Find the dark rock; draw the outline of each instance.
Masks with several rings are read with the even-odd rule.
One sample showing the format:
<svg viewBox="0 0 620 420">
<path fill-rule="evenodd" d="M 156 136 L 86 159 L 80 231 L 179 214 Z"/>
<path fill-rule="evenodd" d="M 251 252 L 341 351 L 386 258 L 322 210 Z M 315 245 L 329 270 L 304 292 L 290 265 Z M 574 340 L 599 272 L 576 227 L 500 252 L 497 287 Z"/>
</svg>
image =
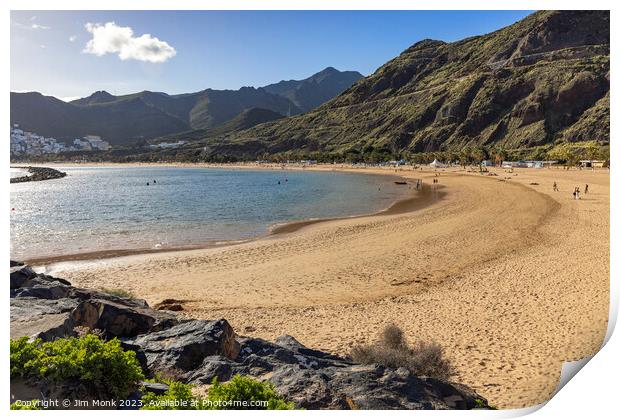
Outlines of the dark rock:
<svg viewBox="0 0 620 420">
<path fill-rule="evenodd" d="M 468 409 L 488 407 L 486 400 L 465 386 L 438 379 L 415 376 L 403 368 L 397 370 L 371 365 L 354 365 L 345 367 L 331 367 L 319 369 L 304 369 L 298 366 L 284 366 L 275 371 L 269 379 L 279 393 L 287 399 L 295 402 L 298 406 L 309 409 L 327 408 L 334 409 Z"/>
<path fill-rule="evenodd" d="M 210 384 L 215 377 L 221 382 L 228 381 L 235 373 L 239 373 L 243 370 L 242 366 L 223 356 L 216 355 L 214 356 L 209 356 L 204 359 L 200 367 L 192 371 L 190 375 L 188 375 L 187 380 L 189 383 L 200 384 Z"/>
<path fill-rule="evenodd" d="M 67 174 L 64 172 L 59 171 L 52 168 L 42 167 L 34 167 L 30 166 L 26 168 L 31 175 L 26 176 L 10 178 L 10 183 L 16 183 L 54 179 L 65 177 Z"/>
<path fill-rule="evenodd" d="M 211 383 L 212 379 L 217 376 L 219 381 L 225 381 L 236 374 L 248 375 L 258 377 L 268 374 L 283 366 L 295 366 L 305 369 L 313 369 L 331 366 L 348 366 L 351 362 L 327 353 L 309 349 L 290 336 L 282 336 L 276 340 L 277 344 L 256 338 L 243 337 L 239 339 L 240 347 L 239 355 L 234 361 L 226 358 L 214 356 L 205 358 L 201 366 L 195 369 L 187 378 L 190 383 L 203 384 Z"/>
<path fill-rule="evenodd" d="M 27 266 L 12 266 L 10 270 L 10 288 L 13 289 L 21 287 L 29 280 L 37 276 L 37 275 L 31 267 Z"/>
<path fill-rule="evenodd" d="M 81 301 L 92 300 L 105 300 L 129 307 L 134 308 L 143 308 L 148 309 L 150 308 L 146 301 L 142 299 L 140 299 L 121 297 L 91 289 L 85 289 L 75 288 L 70 291 L 70 296 Z"/>
<path fill-rule="evenodd" d="M 182 303 L 186 301 L 173 299 L 164 299 L 163 301 L 154 305 L 154 309 L 160 310 L 179 311 L 184 311 L 184 306 L 183 308 Z"/>
<path fill-rule="evenodd" d="M 56 281 L 48 282 L 50 281 L 40 281 L 35 283 L 30 287 L 24 287 L 17 289 L 11 290 L 11 297 L 33 297 L 41 299 L 59 299 L 69 297 L 71 287 Z"/>
<path fill-rule="evenodd" d="M 163 383 L 147 382 L 142 382 L 141 385 L 144 389 L 144 393 L 149 392 L 156 394 L 154 395 L 162 395 L 166 393 L 169 389 L 169 385 Z"/>
<path fill-rule="evenodd" d="M 70 318 L 70 312 L 80 303 L 76 300 L 67 298 L 55 299 L 41 299 L 33 297 L 17 297 L 10 299 L 10 334 L 12 338 L 16 338 L 26 336 L 47 340 L 74 335 L 73 328 L 73 324 Z"/>
<path fill-rule="evenodd" d="M 19 261 L 11 260 L 10 261 L 10 267 L 13 268 L 11 267 L 22 266 L 26 264 L 24 263 Z"/>
<path fill-rule="evenodd" d="M 133 337 L 137 335 L 160 330 L 176 325 L 178 321 L 175 317 L 166 313 L 146 308 L 140 308 L 129 306 L 124 303 L 116 302 L 110 300 L 90 299 L 81 303 L 72 311 L 71 316 L 76 326 L 80 326 L 88 328 L 101 330 L 105 337 Z"/>
<path fill-rule="evenodd" d="M 220 355 L 233 360 L 239 355 L 239 344 L 235 339 L 235 334 L 228 322 L 224 319 L 214 321 L 196 320 L 185 322 L 162 331 L 142 335 L 132 340 L 127 340 L 128 344 L 138 345 L 147 358 L 149 370 L 154 373 L 161 372 L 179 372 L 183 375 L 199 367 L 207 356 Z"/>
</svg>

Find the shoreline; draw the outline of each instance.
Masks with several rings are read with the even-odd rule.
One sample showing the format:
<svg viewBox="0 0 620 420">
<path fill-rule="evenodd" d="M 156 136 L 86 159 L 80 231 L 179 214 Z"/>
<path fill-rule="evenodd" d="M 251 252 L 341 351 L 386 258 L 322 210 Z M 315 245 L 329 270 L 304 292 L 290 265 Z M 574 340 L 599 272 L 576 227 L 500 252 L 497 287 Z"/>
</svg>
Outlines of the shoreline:
<svg viewBox="0 0 620 420">
<path fill-rule="evenodd" d="M 563 362 L 589 357 L 598 351 L 606 333 L 609 303 L 609 171 L 567 171 L 548 169 L 515 169 L 512 173 L 496 170 L 498 176 L 486 176 L 455 169 L 438 170 L 443 199 L 418 211 L 387 216 L 368 216 L 315 223 L 290 235 L 280 235 L 226 247 L 128 256 L 105 260 L 62 263 L 51 266 L 48 274 L 65 278 L 80 287 L 122 289 L 146 299 L 152 305 L 167 299 L 182 300 L 186 315 L 202 319 L 226 318 L 238 332 L 269 340 L 288 333 L 306 346 L 346 356 L 353 345 L 369 343 L 388 322 L 399 324 L 410 341 L 434 341 L 441 345 L 458 372 L 455 379 L 475 389 L 500 408 L 518 408 L 544 402 L 555 390 Z M 431 186 L 434 171 L 400 170 L 398 176 L 424 179 L 424 183 Z M 574 185 L 590 184 L 589 193 L 576 201 L 571 194 Z M 394 175 L 394 168 L 373 171 Z M 552 191 L 556 181 L 561 191 Z"/>
<path fill-rule="evenodd" d="M 431 190 L 430 185 L 422 184 L 422 189 L 409 192 L 406 197 L 402 197 L 392 202 L 385 208 L 372 213 L 356 214 L 344 216 L 295 220 L 278 223 L 267 226 L 267 233 L 260 235 L 246 238 L 218 240 L 181 246 L 174 246 L 162 248 L 136 248 L 99 250 L 48 256 L 40 256 L 29 258 L 19 258 L 26 263 L 35 266 L 44 266 L 64 262 L 99 260 L 138 255 L 181 252 L 191 250 L 211 249 L 251 242 L 296 232 L 308 226 L 333 221 L 352 219 L 374 216 L 386 216 L 412 212 L 427 206 L 440 199 L 446 194 L 440 188 Z M 202 168 L 217 169 L 235 169 L 248 170 L 259 169 L 272 171 L 293 170 L 325 171 L 330 168 L 321 167 L 317 168 L 285 167 L 246 166 L 210 165 L 206 166 L 198 164 L 189 166 L 198 169 Z M 345 168 L 332 171 L 379 176 L 391 181 L 406 181 L 410 178 L 389 173 L 383 173 Z M 144 166 L 163 167 L 187 167 L 184 165 L 173 164 L 161 166 L 157 164 L 148 164 Z M 118 166 L 136 166 L 128 164 L 120 164 Z M 75 167 L 86 166 L 90 165 L 76 164 Z M 108 166 L 108 164 L 103 164 L 99 166 Z"/>
</svg>

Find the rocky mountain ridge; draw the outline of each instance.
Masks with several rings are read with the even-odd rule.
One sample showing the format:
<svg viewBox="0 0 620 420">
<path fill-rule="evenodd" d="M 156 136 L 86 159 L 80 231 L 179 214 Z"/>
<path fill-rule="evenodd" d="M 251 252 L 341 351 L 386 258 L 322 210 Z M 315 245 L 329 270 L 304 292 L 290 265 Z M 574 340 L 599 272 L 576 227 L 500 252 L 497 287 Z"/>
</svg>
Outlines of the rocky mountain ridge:
<svg viewBox="0 0 620 420">
<path fill-rule="evenodd" d="M 509 149 L 529 148 L 557 143 L 592 140 L 609 143 L 609 11 L 543 11 L 534 13 L 514 24 L 489 34 L 450 43 L 434 40 L 421 40 L 337 97 L 308 113 L 284 120 L 265 124 L 237 133 L 230 139 L 212 146 L 217 153 L 232 155 L 249 147 L 257 153 L 277 153 L 289 151 L 339 153 L 361 153 L 371 149 L 400 153 L 458 150 L 464 147 L 494 146 Z"/>
<path fill-rule="evenodd" d="M 98 91 L 89 96 L 66 103 L 56 98 L 35 92 L 21 93 L 11 92 L 11 124 L 19 124 L 24 130 L 32 131 L 45 136 L 66 140 L 91 134 L 98 135 L 116 145 L 128 143 L 191 130 L 209 130 L 223 125 L 246 111 L 255 108 L 263 109 L 282 115 L 295 115 L 305 112 L 342 92 L 362 76 L 356 72 L 341 72 L 331 67 L 304 80 L 283 82 L 289 87 L 283 89 L 280 84 L 269 85 L 263 88 L 243 87 L 237 90 L 223 90 L 207 89 L 193 93 L 170 95 L 160 92 L 145 91 L 127 95 L 115 96 L 105 91 Z M 243 126 L 236 129 L 244 129 L 249 127 Z"/>
</svg>

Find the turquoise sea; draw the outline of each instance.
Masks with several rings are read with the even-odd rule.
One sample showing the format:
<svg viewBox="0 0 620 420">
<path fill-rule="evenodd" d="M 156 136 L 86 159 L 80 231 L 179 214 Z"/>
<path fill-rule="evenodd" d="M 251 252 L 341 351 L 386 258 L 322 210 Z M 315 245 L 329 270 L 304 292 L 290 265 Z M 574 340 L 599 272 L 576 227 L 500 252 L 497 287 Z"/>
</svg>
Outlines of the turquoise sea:
<svg viewBox="0 0 620 420">
<path fill-rule="evenodd" d="M 66 178 L 37 182 L 10 184 L 11 259 L 23 259 L 110 250 L 171 248 L 215 244 L 224 241 L 241 240 L 267 234 L 270 226 L 279 223 L 317 218 L 338 217 L 371 213 L 384 209 L 406 192 L 406 188 L 394 184 L 390 177 L 334 172 L 250 170 L 160 167 L 53 167 L 68 173 Z M 11 169 L 11 176 L 17 175 L 17 171 Z"/>
</svg>

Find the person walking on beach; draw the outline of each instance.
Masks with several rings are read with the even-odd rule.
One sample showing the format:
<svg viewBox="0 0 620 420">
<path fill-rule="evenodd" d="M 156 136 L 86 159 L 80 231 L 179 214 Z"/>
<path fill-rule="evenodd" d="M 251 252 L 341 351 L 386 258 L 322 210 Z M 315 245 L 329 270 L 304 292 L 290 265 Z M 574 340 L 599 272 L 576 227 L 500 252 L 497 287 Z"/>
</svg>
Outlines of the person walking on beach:
<svg viewBox="0 0 620 420">
<path fill-rule="evenodd" d="M 573 196 L 576 201 L 577 198 L 577 188 L 575 187 L 573 192 Z"/>
<path fill-rule="evenodd" d="M 553 185 L 553 191 L 558 191 L 558 189 L 557 182 L 554 182 Z"/>
<path fill-rule="evenodd" d="M 587 183 L 585 186 L 584 194 L 587 194 L 589 189 L 589 185 Z"/>
</svg>

